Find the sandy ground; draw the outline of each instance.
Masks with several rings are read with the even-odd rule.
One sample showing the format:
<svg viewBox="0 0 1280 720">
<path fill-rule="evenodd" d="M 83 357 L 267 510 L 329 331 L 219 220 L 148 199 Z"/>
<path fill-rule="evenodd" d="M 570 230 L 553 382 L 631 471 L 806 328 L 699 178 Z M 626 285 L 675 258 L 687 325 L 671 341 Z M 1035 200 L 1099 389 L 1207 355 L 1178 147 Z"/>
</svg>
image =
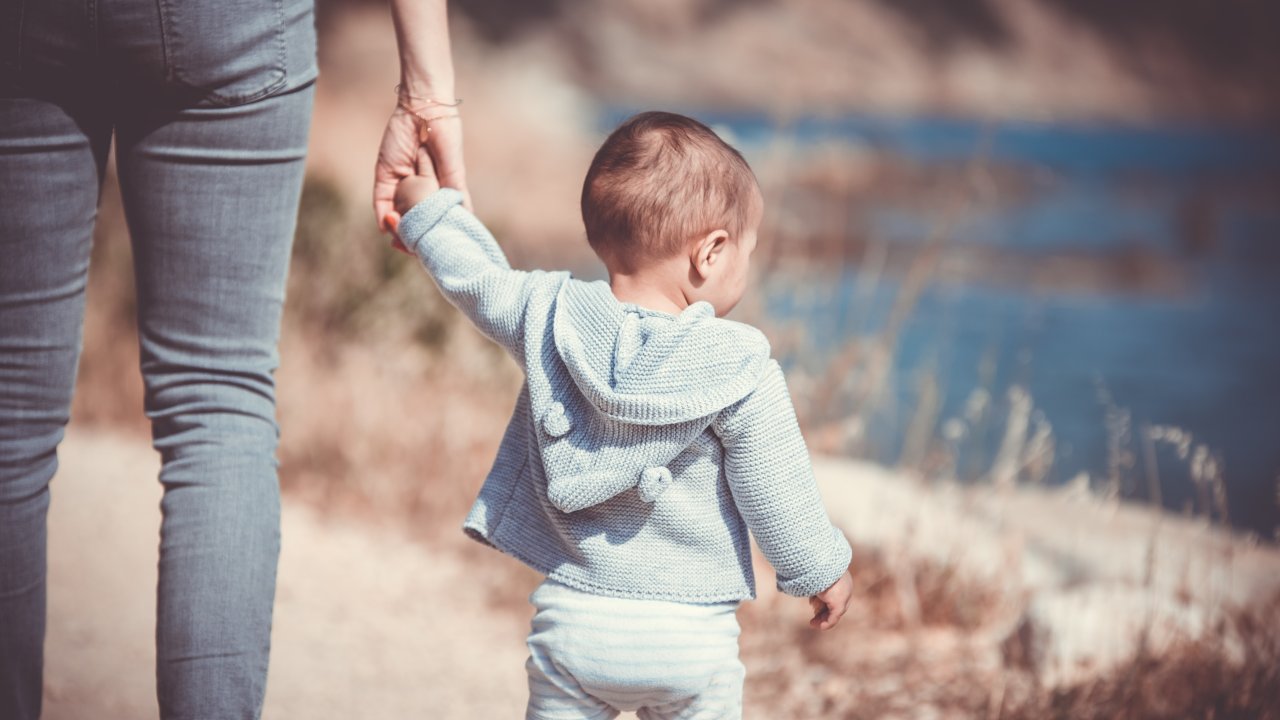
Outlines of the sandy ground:
<svg viewBox="0 0 1280 720">
<path fill-rule="evenodd" d="M 472 586 L 460 561 L 391 532 L 319 517 L 308 508 L 286 501 L 283 514 L 283 541 L 265 718 L 513 718 L 522 715 L 525 693 L 523 638 L 528 617 L 514 612 L 495 612 L 461 589 Z M 50 720 L 94 718 L 100 720 L 155 717 L 153 636 L 160 488 L 155 479 L 159 459 L 144 442 L 119 436 L 72 432 L 63 446 L 50 518 L 50 591 L 46 662 L 46 718 Z"/>
</svg>

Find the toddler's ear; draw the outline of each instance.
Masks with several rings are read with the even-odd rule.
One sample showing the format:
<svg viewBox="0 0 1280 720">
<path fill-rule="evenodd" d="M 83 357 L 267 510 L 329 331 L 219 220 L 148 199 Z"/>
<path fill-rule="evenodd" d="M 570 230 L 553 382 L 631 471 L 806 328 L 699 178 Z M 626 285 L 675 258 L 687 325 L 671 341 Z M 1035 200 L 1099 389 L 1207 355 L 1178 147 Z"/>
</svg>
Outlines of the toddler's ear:
<svg viewBox="0 0 1280 720">
<path fill-rule="evenodd" d="M 692 266 L 702 280 L 708 279 L 714 271 L 717 263 L 721 261 L 723 252 L 728 243 L 730 233 L 723 229 L 716 229 L 709 233 L 694 246 L 691 257 Z"/>
</svg>

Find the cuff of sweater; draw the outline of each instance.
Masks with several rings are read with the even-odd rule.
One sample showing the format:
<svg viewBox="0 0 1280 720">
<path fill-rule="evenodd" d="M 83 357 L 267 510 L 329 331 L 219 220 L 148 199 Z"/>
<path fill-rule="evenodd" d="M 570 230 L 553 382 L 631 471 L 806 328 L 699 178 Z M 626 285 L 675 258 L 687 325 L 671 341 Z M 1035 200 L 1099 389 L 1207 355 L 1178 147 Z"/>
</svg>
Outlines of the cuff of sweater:
<svg viewBox="0 0 1280 720">
<path fill-rule="evenodd" d="M 422 240 L 440 221 L 452 207 L 461 204 L 463 197 L 461 192 L 451 188 L 441 188 L 420 202 L 403 215 L 397 228 L 397 234 L 404 245 L 410 250 L 417 253 Z"/>
<path fill-rule="evenodd" d="M 851 546 L 841 531 L 833 526 L 831 530 L 833 542 L 829 556 L 808 573 L 798 577 L 785 580 L 779 577 L 777 584 L 778 589 L 785 594 L 798 597 L 810 597 L 833 586 L 848 569 L 852 558 Z"/>
</svg>

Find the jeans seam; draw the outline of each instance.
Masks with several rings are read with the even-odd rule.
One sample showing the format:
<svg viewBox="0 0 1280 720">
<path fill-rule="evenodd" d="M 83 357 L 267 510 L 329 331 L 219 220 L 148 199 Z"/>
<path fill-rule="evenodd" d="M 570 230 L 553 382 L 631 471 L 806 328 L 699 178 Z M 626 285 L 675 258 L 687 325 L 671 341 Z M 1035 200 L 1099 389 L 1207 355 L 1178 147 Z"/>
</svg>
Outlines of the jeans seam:
<svg viewBox="0 0 1280 720">
<path fill-rule="evenodd" d="M 166 82 L 172 82 L 174 78 L 173 66 L 170 56 L 169 41 L 166 18 L 168 14 L 168 9 L 166 0 L 156 0 L 157 13 L 159 20 L 159 33 L 162 60 L 164 71 L 164 75 Z"/>
</svg>

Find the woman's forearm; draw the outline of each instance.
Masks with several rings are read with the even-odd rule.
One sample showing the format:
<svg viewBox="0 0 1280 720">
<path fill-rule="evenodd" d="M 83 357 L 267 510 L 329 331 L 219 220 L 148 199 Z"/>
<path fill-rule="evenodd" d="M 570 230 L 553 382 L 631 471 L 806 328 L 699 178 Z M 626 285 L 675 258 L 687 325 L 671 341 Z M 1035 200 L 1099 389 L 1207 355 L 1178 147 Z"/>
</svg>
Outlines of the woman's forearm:
<svg viewBox="0 0 1280 720">
<path fill-rule="evenodd" d="M 446 0 L 391 0 L 391 6 L 400 58 L 402 92 L 411 96 L 452 102 L 455 88 L 447 19 Z"/>
</svg>

